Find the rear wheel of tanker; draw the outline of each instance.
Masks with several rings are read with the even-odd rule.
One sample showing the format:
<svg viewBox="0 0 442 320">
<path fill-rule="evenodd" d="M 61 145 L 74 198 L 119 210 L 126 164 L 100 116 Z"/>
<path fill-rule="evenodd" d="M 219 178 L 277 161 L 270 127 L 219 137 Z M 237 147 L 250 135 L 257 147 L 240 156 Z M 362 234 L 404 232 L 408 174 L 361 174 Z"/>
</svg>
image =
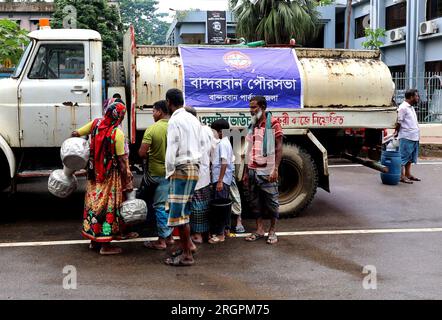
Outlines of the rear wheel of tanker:
<svg viewBox="0 0 442 320">
<path fill-rule="evenodd" d="M 0 151 L 0 191 L 2 191 L 7 188 L 10 184 L 11 183 L 9 165 L 7 160 L 5 156 L 1 150 Z"/>
<path fill-rule="evenodd" d="M 284 144 L 282 159 L 279 169 L 279 191 L 280 213 L 280 218 L 294 217 L 303 211 L 312 201 L 316 192 L 318 184 L 318 171 L 315 163 L 311 156 L 303 149 L 293 144 Z"/>
<path fill-rule="evenodd" d="M 118 87 L 125 86 L 126 83 L 124 66 L 122 62 L 120 61 L 114 61 L 106 63 L 105 68 L 105 76 L 106 86 L 109 87 Z"/>
</svg>

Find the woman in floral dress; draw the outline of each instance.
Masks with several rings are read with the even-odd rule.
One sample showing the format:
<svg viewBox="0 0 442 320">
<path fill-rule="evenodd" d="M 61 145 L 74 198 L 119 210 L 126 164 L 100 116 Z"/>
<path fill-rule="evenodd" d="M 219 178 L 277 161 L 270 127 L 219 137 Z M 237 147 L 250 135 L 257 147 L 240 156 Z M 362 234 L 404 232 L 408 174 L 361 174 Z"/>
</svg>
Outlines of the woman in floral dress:
<svg viewBox="0 0 442 320">
<path fill-rule="evenodd" d="M 124 133 L 119 127 L 126 112 L 124 104 L 113 100 L 109 105 L 103 118 L 94 120 L 71 134 L 77 137 L 91 134 L 90 154 L 83 220 L 83 226 L 82 235 L 91 240 L 90 248 L 95 249 L 100 248 L 100 254 L 106 255 L 111 254 L 118 254 L 122 252 L 121 248 L 110 245 L 111 240 L 121 239 L 124 226 L 120 214 L 120 210 L 123 200 L 123 192 L 133 190 L 132 180 L 128 173 L 127 162 L 124 145 Z"/>
</svg>

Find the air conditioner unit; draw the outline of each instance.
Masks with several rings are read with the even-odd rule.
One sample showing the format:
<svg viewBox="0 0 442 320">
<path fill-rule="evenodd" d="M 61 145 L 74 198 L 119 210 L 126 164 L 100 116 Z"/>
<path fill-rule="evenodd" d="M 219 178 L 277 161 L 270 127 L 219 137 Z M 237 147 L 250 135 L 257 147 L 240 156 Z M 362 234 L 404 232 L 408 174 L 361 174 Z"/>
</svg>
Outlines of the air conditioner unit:
<svg viewBox="0 0 442 320">
<path fill-rule="evenodd" d="M 390 31 L 389 36 L 391 42 L 400 41 L 405 39 L 405 33 L 404 29 L 400 28 L 398 28 Z"/>
<path fill-rule="evenodd" d="M 426 21 L 421 23 L 420 22 L 419 30 L 419 34 L 422 35 L 426 35 L 433 34 L 438 32 L 438 28 L 437 24 L 433 21 Z"/>
</svg>

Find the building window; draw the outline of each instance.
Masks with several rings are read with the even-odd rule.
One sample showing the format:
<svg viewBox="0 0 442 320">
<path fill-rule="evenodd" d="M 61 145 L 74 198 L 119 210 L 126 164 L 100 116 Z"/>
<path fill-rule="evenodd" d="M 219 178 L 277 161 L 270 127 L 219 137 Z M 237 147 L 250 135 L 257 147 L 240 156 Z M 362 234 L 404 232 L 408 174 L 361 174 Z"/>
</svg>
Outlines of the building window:
<svg viewBox="0 0 442 320">
<path fill-rule="evenodd" d="M 437 18 L 442 17 L 442 0 L 427 0 L 426 5 L 427 11 L 426 18 L 427 16 L 427 21 L 430 20 L 436 19 Z"/>
<path fill-rule="evenodd" d="M 430 73 L 442 73 L 442 61 L 430 61 L 425 63 L 425 72 Z"/>
<path fill-rule="evenodd" d="M 406 86 L 406 80 L 407 80 L 405 76 L 405 65 L 399 65 L 397 66 L 389 66 L 390 71 L 392 75 L 393 80 L 395 84 L 396 90 L 404 90 Z"/>
<path fill-rule="evenodd" d="M 355 19 L 355 37 L 356 39 L 365 37 L 365 29 L 370 27 L 370 16 L 368 15 L 366 15 Z"/>
<path fill-rule="evenodd" d="M 392 6 L 387 7 L 386 10 L 386 30 L 390 30 L 406 26 L 406 2 L 402 2 Z"/>
</svg>

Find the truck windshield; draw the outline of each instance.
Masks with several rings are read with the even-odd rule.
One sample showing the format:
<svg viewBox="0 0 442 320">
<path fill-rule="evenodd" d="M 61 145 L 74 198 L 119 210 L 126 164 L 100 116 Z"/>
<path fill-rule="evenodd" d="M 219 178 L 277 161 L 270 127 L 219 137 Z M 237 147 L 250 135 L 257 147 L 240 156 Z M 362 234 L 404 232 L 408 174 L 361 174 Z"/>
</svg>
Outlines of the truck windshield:
<svg viewBox="0 0 442 320">
<path fill-rule="evenodd" d="M 16 69 L 12 76 L 12 78 L 18 78 L 20 75 L 25 65 L 27 59 L 32 48 L 32 40 L 28 45 L 24 52 Z"/>
</svg>

